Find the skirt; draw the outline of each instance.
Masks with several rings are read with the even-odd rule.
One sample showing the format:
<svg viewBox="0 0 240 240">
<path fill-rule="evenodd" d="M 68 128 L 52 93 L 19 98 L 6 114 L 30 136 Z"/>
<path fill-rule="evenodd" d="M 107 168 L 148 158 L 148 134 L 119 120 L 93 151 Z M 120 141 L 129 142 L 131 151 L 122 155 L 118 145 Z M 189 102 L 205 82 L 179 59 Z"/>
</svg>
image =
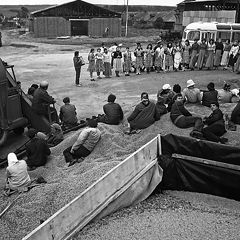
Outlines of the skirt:
<svg viewBox="0 0 240 240">
<path fill-rule="evenodd" d="M 191 56 L 190 60 L 189 65 L 190 68 L 194 68 L 196 64 L 198 58 L 197 55 L 197 50 L 193 50 Z"/>
<path fill-rule="evenodd" d="M 184 51 L 183 54 L 183 63 L 185 64 L 189 64 L 190 62 L 190 56 L 189 51 Z"/>
<path fill-rule="evenodd" d="M 110 77 L 112 75 L 111 64 L 110 62 L 104 62 L 104 70 L 103 74 L 107 77 Z"/>
<path fill-rule="evenodd" d="M 237 57 L 234 57 L 232 53 L 229 58 L 229 60 L 228 65 L 233 67 L 237 60 Z"/>
<path fill-rule="evenodd" d="M 199 53 L 197 64 L 198 69 L 201 69 L 202 68 L 204 63 L 206 50 L 202 49 L 201 49 Z"/>
<path fill-rule="evenodd" d="M 164 56 L 157 56 L 159 57 L 155 57 L 154 67 L 155 65 L 155 67 L 159 67 L 162 68 L 163 66 L 163 64 Z"/>
<path fill-rule="evenodd" d="M 238 56 L 235 66 L 235 69 L 233 69 L 237 72 L 240 72 L 240 55 L 236 55 Z"/>
<path fill-rule="evenodd" d="M 177 70 L 178 69 L 182 60 L 182 57 L 180 52 L 176 52 L 174 56 L 174 66 Z"/>
<path fill-rule="evenodd" d="M 221 60 L 222 50 L 216 50 L 216 52 L 214 60 L 214 66 L 218 67 L 220 64 Z"/>
<path fill-rule="evenodd" d="M 214 52 L 215 51 L 212 50 L 208 51 L 208 57 L 206 62 L 206 66 L 205 67 L 212 69 L 214 64 Z"/>
<path fill-rule="evenodd" d="M 102 59 L 97 59 L 96 62 L 96 67 L 95 65 L 96 71 L 96 72 L 100 72 L 104 71 L 104 68 Z"/>
<path fill-rule="evenodd" d="M 92 72 L 94 72 L 96 70 L 95 65 L 95 59 L 94 61 L 90 61 L 88 66 L 87 71 Z"/>
<path fill-rule="evenodd" d="M 128 60 L 125 60 L 124 65 L 124 70 L 125 72 L 129 72 L 131 69 L 131 64 L 132 64 L 130 59 L 126 59 Z"/>
<path fill-rule="evenodd" d="M 221 66 L 227 66 L 229 58 L 229 51 L 224 51 L 222 57 L 221 62 Z"/>
<path fill-rule="evenodd" d="M 166 67 L 170 67 L 173 66 L 173 59 L 172 55 L 166 55 L 165 60 L 165 65 Z"/>
<path fill-rule="evenodd" d="M 136 57 L 136 63 L 135 64 L 136 68 L 142 68 L 143 66 L 143 57 Z"/>
<path fill-rule="evenodd" d="M 148 54 L 147 56 L 146 54 L 144 65 L 146 68 L 151 68 L 153 65 L 153 59 L 152 55 Z"/>
<path fill-rule="evenodd" d="M 113 61 L 113 67 L 115 71 L 122 71 L 122 59 L 120 58 L 115 58 Z"/>
</svg>

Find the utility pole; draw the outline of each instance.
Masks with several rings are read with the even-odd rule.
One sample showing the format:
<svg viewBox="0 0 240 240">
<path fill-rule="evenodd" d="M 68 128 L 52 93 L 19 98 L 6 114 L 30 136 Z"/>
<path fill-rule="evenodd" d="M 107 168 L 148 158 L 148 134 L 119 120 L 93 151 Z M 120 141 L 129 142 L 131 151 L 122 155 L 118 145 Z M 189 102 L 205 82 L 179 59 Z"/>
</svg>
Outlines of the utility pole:
<svg viewBox="0 0 240 240">
<path fill-rule="evenodd" d="M 125 37 L 127 37 L 128 33 L 128 0 L 127 0 L 126 13 L 126 22 L 125 33 Z"/>
</svg>

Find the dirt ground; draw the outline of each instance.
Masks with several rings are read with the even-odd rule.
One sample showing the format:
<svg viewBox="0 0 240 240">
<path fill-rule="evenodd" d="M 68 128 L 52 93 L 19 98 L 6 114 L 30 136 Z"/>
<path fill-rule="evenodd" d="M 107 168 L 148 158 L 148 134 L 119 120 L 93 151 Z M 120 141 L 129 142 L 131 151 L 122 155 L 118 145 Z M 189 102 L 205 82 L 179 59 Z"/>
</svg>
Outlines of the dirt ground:
<svg viewBox="0 0 240 240">
<path fill-rule="evenodd" d="M 35 83 L 39 83 L 43 80 L 49 81 L 49 92 L 57 101 L 56 107 L 58 110 L 62 103 L 62 99 L 67 96 L 70 97 L 72 103 L 76 106 L 79 119 L 85 118 L 102 113 L 102 107 L 106 102 L 107 97 L 109 93 L 114 93 L 117 97 L 117 102 L 122 106 L 124 113 L 128 114 L 135 105 L 139 102 L 141 92 L 145 91 L 149 93 L 151 98 L 156 100 L 157 91 L 166 83 L 173 84 L 178 83 L 184 88 L 188 79 L 193 79 L 199 89 L 206 89 L 207 84 L 211 81 L 215 83 L 216 88 L 221 88 L 225 81 L 229 82 L 233 88 L 239 88 L 239 75 L 226 71 L 194 71 L 162 73 L 158 74 L 154 72 L 148 74 L 144 73 L 138 77 L 133 73 L 130 77 L 126 77 L 122 74 L 120 78 L 102 79 L 95 82 L 91 82 L 87 70 L 87 64 L 82 68 L 81 79 L 83 87 L 75 87 L 74 82 L 75 73 L 72 60 L 74 51 L 78 49 L 87 63 L 87 54 L 92 46 L 97 47 L 95 39 L 91 44 L 91 39 L 88 44 L 82 44 L 76 45 L 76 41 L 72 44 L 66 45 L 66 40 L 64 45 L 59 44 L 45 43 L 40 43 L 30 39 L 17 38 L 4 31 L 3 38 L 4 45 L 0 50 L 0 57 L 9 64 L 15 65 L 15 73 L 18 81 L 21 81 L 23 90 L 26 91 L 31 84 Z M 141 134 L 141 138 L 137 136 L 129 137 L 124 137 L 117 128 L 112 129 L 105 126 L 101 125 L 101 130 L 105 133 L 104 138 L 109 144 L 107 153 L 99 147 L 91 157 L 96 160 L 92 164 L 89 158 L 85 165 L 80 165 L 86 169 L 94 168 L 96 165 L 105 167 L 109 170 L 112 167 L 119 161 L 118 156 L 126 156 L 148 141 L 158 133 L 173 133 L 188 136 L 190 129 L 185 130 L 177 129 L 170 121 L 168 114 L 150 128 L 144 130 Z M 49 177 L 56 177 L 56 179 L 50 179 L 56 193 L 53 198 L 55 203 L 61 196 L 60 188 L 57 182 L 62 172 L 67 175 L 64 183 L 67 184 L 67 178 L 74 177 L 85 170 L 75 170 L 71 173 L 62 162 L 54 165 L 54 170 L 61 171 L 52 175 L 44 175 L 50 181 Z M 22 236 L 31 230 L 36 226 L 36 223 L 24 229 L 22 224 L 15 230 L 13 225 L 11 229 L 11 234 L 5 233 L 3 239 L 16 239 L 16 236 Z M 229 132 L 226 134 L 229 139 L 229 144 L 236 146 L 240 146 L 239 133 L 239 127 L 237 132 Z M 209 109 L 199 106 L 199 107 L 188 105 L 190 111 L 202 117 L 210 113 Z M 230 113 L 236 104 L 225 104 L 221 106 L 224 112 Z M 42 196 L 41 201 L 46 195 L 46 205 L 41 206 L 41 210 L 47 207 L 48 195 L 51 192 L 49 187 Z M 15 225 L 16 223 L 11 216 L 9 223 L 6 218 L 4 223 L 6 227 L 1 230 L 7 231 L 12 220 Z M 4 184 L 4 170 L 0 170 L 0 189 Z M 25 206 L 28 215 L 31 210 L 36 211 L 33 201 L 29 207 Z M 51 207 L 46 216 L 55 212 L 57 206 Z M 4 199 L 0 199 L 0 210 L 6 203 Z M 18 211 L 22 214 L 16 217 L 22 218 L 25 212 L 18 207 Z M 232 200 L 224 199 L 222 200 L 226 205 Z M 118 138 L 125 142 L 116 144 Z M 204 201 L 203 207 L 208 206 L 208 201 Z M 235 210 L 239 215 L 239 208 L 237 204 Z M 196 228 L 198 223 L 196 222 L 191 228 Z M 183 197 L 186 193 L 180 192 L 179 194 Z M 173 216 L 170 212 L 165 218 Z M 38 217 L 37 222 L 42 214 L 38 213 Z M 79 193 L 85 188 L 79 188 Z M 37 193 L 41 195 L 41 191 L 36 190 Z M 32 199 L 34 199 L 34 194 L 30 194 Z M 196 196 L 201 199 L 201 193 Z M 218 203 L 213 196 L 213 202 Z M 40 199 L 38 199 L 38 205 L 41 205 Z M 191 215 L 186 221 L 191 221 Z M 100 159 L 97 153 L 102 154 Z M 98 46 L 102 45 L 100 39 Z M 127 45 L 123 42 L 123 48 Z M 43 167 L 40 172 L 46 170 Z M 123 143 L 127 146 L 127 151 Z M 15 214 L 12 210 L 10 214 Z M 209 222 L 210 226 L 214 223 Z M 208 238 L 211 239 L 220 239 L 218 238 Z M 16 231 L 20 231 L 19 235 Z M 136 237 L 133 239 L 141 239 Z"/>
</svg>

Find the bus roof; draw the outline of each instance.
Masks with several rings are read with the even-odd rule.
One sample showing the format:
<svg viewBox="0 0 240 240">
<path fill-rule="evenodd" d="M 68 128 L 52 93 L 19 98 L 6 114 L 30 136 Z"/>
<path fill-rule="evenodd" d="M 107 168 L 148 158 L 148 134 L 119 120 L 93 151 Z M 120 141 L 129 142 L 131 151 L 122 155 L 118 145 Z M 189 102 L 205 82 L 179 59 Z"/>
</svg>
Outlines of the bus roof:
<svg viewBox="0 0 240 240">
<path fill-rule="evenodd" d="M 211 31 L 222 30 L 229 30 L 233 29 L 238 30 L 240 28 L 240 24 L 238 23 L 227 23 L 209 22 L 193 22 L 186 26 L 185 30 L 207 30 Z"/>
</svg>

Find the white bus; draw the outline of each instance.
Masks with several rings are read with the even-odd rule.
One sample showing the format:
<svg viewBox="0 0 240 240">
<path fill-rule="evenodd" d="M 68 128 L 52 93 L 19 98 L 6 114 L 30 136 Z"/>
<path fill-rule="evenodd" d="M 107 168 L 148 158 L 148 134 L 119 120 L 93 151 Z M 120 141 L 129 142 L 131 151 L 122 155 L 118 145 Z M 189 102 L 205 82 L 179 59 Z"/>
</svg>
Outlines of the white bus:
<svg viewBox="0 0 240 240">
<path fill-rule="evenodd" d="M 184 30 L 182 40 L 183 42 L 188 39 L 191 44 L 194 42 L 194 39 L 198 39 L 200 41 L 205 38 L 208 42 L 210 39 L 214 39 L 214 41 L 215 41 L 221 37 L 222 41 L 226 41 L 228 38 L 231 42 L 235 40 L 236 40 L 240 41 L 240 24 L 238 23 L 228 23 L 208 22 L 195 22 L 186 26 Z"/>
</svg>

